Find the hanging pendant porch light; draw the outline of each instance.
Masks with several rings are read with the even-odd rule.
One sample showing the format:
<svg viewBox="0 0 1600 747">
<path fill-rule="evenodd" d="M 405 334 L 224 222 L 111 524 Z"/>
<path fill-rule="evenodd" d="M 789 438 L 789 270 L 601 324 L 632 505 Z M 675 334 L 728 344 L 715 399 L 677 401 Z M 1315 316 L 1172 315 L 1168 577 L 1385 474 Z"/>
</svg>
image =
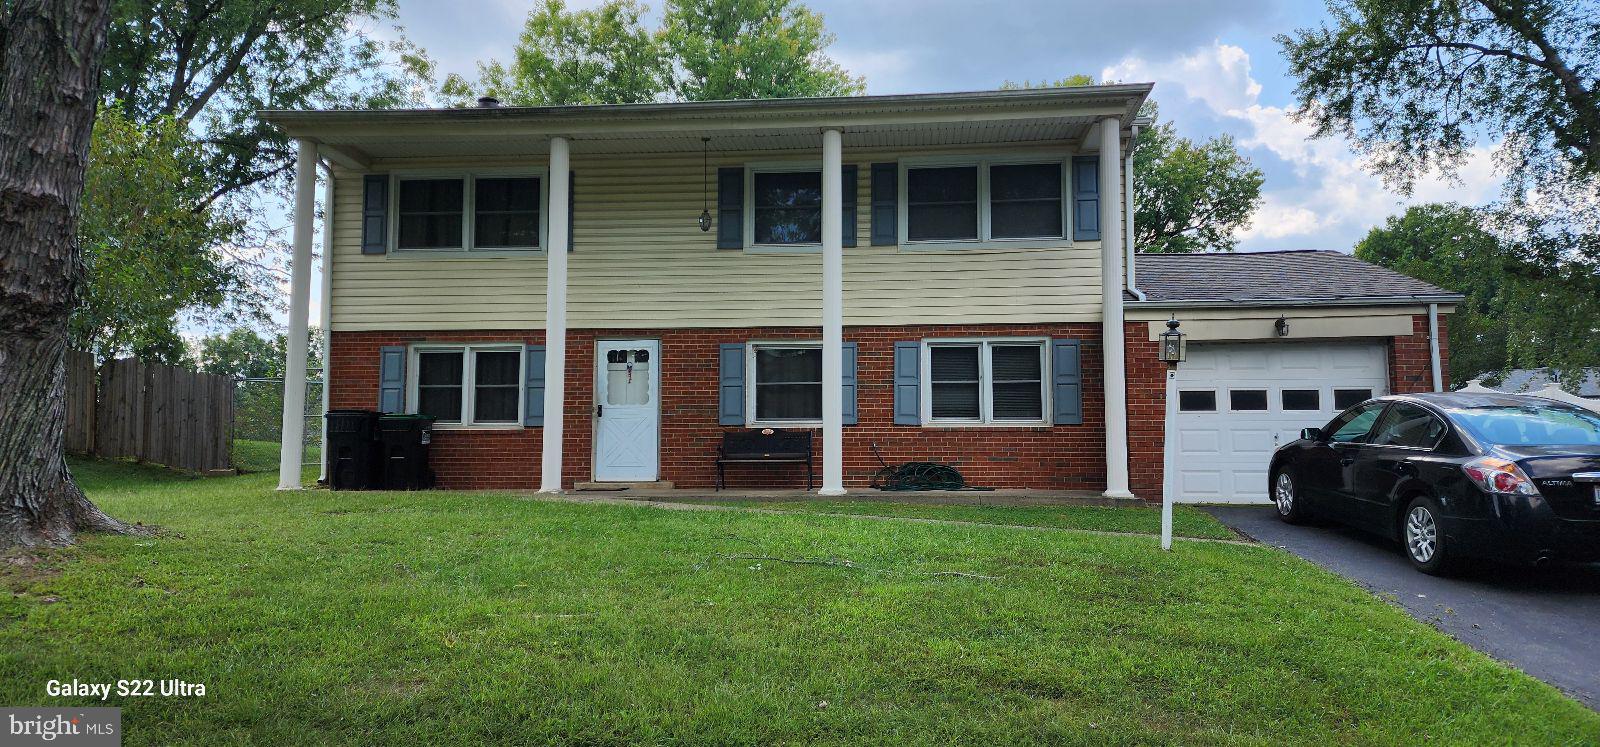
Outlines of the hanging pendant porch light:
<svg viewBox="0 0 1600 747">
<path fill-rule="evenodd" d="M 703 147 L 703 209 L 698 219 L 698 224 L 702 232 L 709 232 L 712 226 L 712 216 L 709 210 L 709 184 L 708 149 L 709 137 L 702 137 Z"/>
</svg>

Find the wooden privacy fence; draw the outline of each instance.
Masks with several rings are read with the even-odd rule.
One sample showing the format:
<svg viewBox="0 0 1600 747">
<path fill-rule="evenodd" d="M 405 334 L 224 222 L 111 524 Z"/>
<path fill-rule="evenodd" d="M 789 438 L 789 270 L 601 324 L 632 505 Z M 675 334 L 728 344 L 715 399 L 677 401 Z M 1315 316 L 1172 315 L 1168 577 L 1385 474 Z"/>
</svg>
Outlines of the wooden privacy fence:
<svg viewBox="0 0 1600 747">
<path fill-rule="evenodd" d="M 93 357 L 86 353 L 72 352 L 67 362 L 67 450 L 107 458 L 128 458 L 201 473 L 232 470 L 233 378 L 131 359 L 108 361 L 97 380 Z"/>
</svg>

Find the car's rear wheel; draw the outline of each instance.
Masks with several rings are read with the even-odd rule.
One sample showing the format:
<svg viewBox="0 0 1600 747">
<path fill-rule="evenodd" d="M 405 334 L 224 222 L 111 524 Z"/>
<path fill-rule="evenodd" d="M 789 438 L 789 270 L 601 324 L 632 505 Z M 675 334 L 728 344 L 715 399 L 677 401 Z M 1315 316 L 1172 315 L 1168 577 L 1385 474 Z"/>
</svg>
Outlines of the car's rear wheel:
<svg viewBox="0 0 1600 747">
<path fill-rule="evenodd" d="M 1310 519 L 1310 513 L 1303 500 L 1299 487 L 1290 471 L 1285 468 L 1274 473 L 1272 477 L 1272 497 L 1280 519 L 1287 523 L 1294 524 L 1304 523 Z"/>
<path fill-rule="evenodd" d="M 1433 575 L 1448 573 L 1455 560 L 1448 550 L 1439 520 L 1440 515 L 1438 503 L 1425 496 L 1419 496 L 1409 503 L 1402 518 L 1401 535 L 1406 556 L 1417 570 Z"/>
</svg>

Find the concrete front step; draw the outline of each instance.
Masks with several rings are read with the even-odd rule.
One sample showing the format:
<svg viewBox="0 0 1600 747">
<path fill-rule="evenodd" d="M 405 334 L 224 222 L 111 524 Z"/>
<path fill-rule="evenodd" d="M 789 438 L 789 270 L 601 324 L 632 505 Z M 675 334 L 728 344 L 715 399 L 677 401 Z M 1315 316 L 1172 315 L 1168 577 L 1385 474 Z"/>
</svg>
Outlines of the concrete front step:
<svg viewBox="0 0 1600 747">
<path fill-rule="evenodd" d="M 592 482 L 577 482 L 574 487 L 576 491 L 616 492 L 621 491 L 644 490 L 674 490 L 674 484 L 670 481 L 635 482 Z"/>
</svg>

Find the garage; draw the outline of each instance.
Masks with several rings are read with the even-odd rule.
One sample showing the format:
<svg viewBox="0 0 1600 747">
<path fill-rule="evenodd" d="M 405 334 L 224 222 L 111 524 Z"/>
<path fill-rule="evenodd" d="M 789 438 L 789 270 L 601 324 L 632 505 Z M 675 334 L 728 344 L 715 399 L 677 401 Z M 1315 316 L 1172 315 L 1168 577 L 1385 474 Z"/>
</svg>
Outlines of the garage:
<svg viewBox="0 0 1600 747">
<path fill-rule="evenodd" d="M 1296 439 L 1301 428 L 1322 426 L 1345 407 L 1388 392 L 1387 348 L 1383 342 L 1323 342 L 1194 343 L 1189 347 L 1187 360 L 1179 366 L 1174 384 L 1175 398 L 1169 411 L 1170 466 L 1174 487 L 1182 500 L 1212 502 L 1268 502 L 1266 468 L 1275 446 Z"/>
</svg>

